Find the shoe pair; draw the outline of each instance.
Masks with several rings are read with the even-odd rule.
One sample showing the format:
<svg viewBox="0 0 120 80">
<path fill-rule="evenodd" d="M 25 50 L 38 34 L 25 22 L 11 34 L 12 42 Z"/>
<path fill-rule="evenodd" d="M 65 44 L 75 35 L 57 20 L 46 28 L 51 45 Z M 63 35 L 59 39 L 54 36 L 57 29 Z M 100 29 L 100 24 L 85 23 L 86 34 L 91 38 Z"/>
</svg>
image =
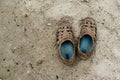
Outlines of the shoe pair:
<svg viewBox="0 0 120 80">
<path fill-rule="evenodd" d="M 59 25 L 58 23 L 59 28 L 58 28 L 56 36 L 58 48 L 58 52 L 61 58 L 65 64 L 72 64 L 75 60 L 75 55 L 76 51 L 75 46 L 76 48 L 75 43 L 72 29 L 72 25 L 69 20 L 61 19 Z M 96 41 L 97 35 L 96 37 L 97 31 L 97 29 L 95 20 L 89 17 L 86 18 L 82 20 L 81 21 L 81 25 L 80 23 L 81 29 L 78 41 L 77 47 L 77 51 L 78 55 L 80 55 L 81 58 L 86 59 L 90 57 L 94 50 L 96 45 Z"/>
</svg>

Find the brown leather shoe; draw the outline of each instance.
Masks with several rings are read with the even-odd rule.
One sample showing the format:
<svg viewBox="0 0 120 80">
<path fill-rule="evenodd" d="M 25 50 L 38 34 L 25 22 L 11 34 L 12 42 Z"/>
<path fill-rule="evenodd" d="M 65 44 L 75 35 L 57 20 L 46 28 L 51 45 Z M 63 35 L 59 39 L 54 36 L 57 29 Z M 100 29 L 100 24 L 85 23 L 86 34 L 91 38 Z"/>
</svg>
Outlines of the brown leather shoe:
<svg viewBox="0 0 120 80">
<path fill-rule="evenodd" d="M 92 54 L 96 46 L 97 31 L 96 23 L 95 20 L 89 17 L 86 18 L 82 20 L 81 21 L 80 27 L 81 25 L 81 30 L 78 42 L 78 54 L 79 54 L 81 58 L 85 59 L 89 58 Z"/>
<path fill-rule="evenodd" d="M 57 31 L 56 37 L 58 48 L 58 52 L 60 56 L 60 57 L 65 64 L 72 64 L 74 62 L 75 58 L 75 50 L 74 39 L 72 29 L 72 25 L 69 20 L 67 20 L 63 18 L 61 18 L 61 20 L 59 22 L 58 27 L 59 27 Z"/>
</svg>

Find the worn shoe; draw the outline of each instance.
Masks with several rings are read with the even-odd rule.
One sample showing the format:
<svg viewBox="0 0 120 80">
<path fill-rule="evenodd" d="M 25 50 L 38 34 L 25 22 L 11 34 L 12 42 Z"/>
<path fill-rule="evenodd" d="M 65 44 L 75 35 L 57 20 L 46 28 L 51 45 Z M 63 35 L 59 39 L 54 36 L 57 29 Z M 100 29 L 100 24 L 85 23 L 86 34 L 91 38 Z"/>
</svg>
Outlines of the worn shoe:
<svg viewBox="0 0 120 80">
<path fill-rule="evenodd" d="M 74 39 L 72 29 L 72 25 L 69 20 L 65 20 L 63 17 L 59 22 L 58 27 L 59 27 L 57 31 L 56 37 L 58 48 L 58 52 L 62 60 L 65 64 L 72 64 L 74 62 L 75 58 L 75 50 Z"/>
<path fill-rule="evenodd" d="M 86 18 L 82 20 L 81 21 L 80 27 L 81 25 L 81 30 L 78 42 L 78 54 L 79 54 L 81 58 L 85 59 L 89 58 L 92 54 L 96 46 L 97 31 L 96 23 L 95 20 L 89 17 Z"/>
</svg>

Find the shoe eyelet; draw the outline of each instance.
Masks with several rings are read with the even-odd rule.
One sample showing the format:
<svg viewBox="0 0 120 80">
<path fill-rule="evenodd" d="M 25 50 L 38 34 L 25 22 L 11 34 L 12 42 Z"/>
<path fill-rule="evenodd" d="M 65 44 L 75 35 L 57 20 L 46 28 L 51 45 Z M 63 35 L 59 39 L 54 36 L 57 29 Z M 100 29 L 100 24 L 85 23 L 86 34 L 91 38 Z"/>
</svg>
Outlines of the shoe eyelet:
<svg viewBox="0 0 120 80">
<path fill-rule="evenodd" d="M 88 24 L 88 21 L 86 21 L 86 24 Z"/>
<path fill-rule="evenodd" d="M 90 22 L 91 25 L 94 23 Z"/>
<path fill-rule="evenodd" d="M 89 26 L 92 28 L 93 28 L 93 26 Z"/>
<path fill-rule="evenodd" d="M 85 27 L 88 27 L 86 24 Z"/>
<path fill-rule="evenodd" d="M 56 41 L 59 41 L 58 37 Z"/>
</svg>

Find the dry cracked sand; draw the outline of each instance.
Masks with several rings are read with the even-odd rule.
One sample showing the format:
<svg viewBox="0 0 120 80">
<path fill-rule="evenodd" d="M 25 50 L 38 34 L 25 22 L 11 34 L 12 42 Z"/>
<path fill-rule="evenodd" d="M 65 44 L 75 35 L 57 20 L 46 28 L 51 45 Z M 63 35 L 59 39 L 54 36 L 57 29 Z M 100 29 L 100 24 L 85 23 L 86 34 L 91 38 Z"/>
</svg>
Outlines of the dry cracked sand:
<svg viewBox="0 0 120 80">
<path fill-rule="evenodd" d="M 120 80 L 120 0 L 0 0 L 0 80 Z M 58 55 L 55 46 L 55 35 L 57 27 L 57 22 L 58 22 L 60 18 L 64 17 L 66 16 L 70 16 L 70 18 L 73 23 L 73 31 L 76 38 L 76 40 L 79 35 L 80 29 L 79 25 L 79 21 L 84 18 L 89 16 L 95 19 L 97 23 L 98 33 L 97 45 L 95 54 L 91 56 L 88 60 L 81 60 L 78 56 L 74 64 L 70 66 L 68 66 L 62 63 L 61 60 Z"/>
</svg>

